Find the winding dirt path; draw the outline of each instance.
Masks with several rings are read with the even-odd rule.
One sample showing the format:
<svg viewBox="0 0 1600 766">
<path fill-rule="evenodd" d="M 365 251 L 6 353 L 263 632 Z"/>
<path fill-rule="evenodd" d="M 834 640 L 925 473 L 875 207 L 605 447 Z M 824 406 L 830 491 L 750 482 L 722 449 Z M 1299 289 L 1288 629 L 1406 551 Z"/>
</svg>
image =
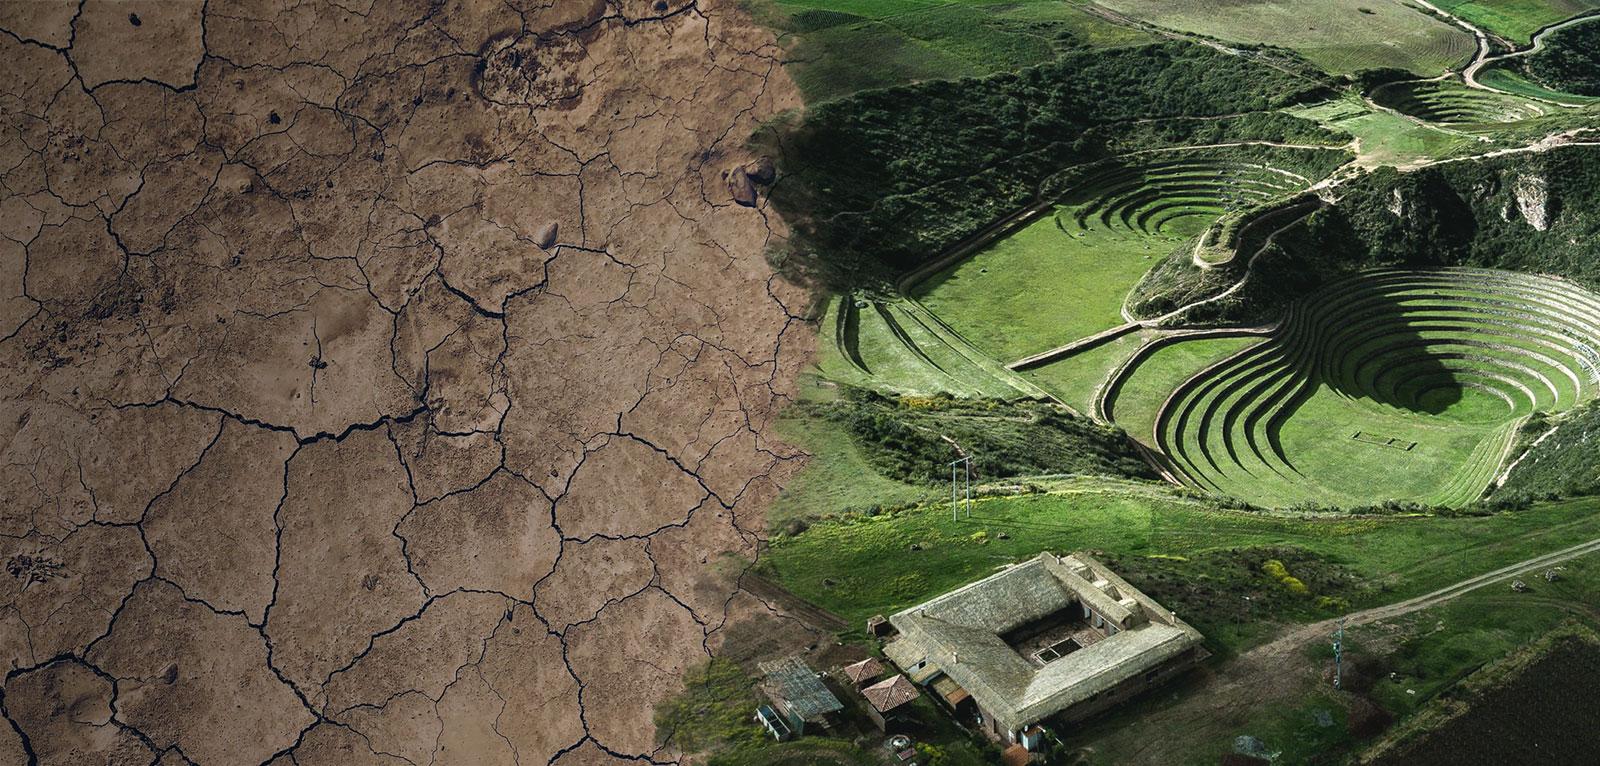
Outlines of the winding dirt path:
<svg viewBox="0 0 1600 766">
<path fill-rule="evenodd" d="M 1570 26 L 1595 20 L 1598 12 L 1586 13 L 1541 27 L 1531 37 L 1530 46 L 1499 55 L 1491 55 L 1490 35 L 1479 27 L 1425 0 L 1412 0 L 1417 4 L 1455 23 L 1475 36 L 1478 47 L 1473 59 L 1461 72 L 1464 83 L 1470 87 L 1500 94 L 1520 97 L 1569 108 L 1576 108 L 1583 105 L 1511 92 L 1481 83 L 1477 79 L 1477 75 L 1485 66 L 1505 60 L 1534 54 L 1543 49 L 1546 37 L 1551 33 Z M 1504 38 L 1493 36 L 1505 43 Z"/>
</svg>

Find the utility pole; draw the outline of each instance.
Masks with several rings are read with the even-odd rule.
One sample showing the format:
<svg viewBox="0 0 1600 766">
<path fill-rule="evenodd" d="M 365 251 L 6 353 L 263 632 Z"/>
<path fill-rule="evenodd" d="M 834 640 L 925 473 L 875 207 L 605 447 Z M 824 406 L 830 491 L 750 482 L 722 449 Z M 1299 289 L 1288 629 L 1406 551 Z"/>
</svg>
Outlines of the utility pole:
<svg viewBox="0 0 1600 766">
<path fill-rule="evenodd" d="M 957 466 L 962 466 L 965 474 L 965 498 L 966 516 L 970 519 L 971 499 L 970 481 L 971 476 L 970 456 L 965 456 L 950 463 L 951 472 L 952 510 L 952 521 L 958 521 L 958 510 L 961 506 L 960 499 L 960 491 L 958 484 Z"/>
<path fill-rule="evenodd" d="M 1342 647 L 1345 618 L 1341 616 L 1338 627 L 1334 635 L 1332 646 L 1333 646 L 1335 663 L 1335 676 L 1333 684 L 1336 690 L 1341 689 L 1342 665 Z"/>
</svg>

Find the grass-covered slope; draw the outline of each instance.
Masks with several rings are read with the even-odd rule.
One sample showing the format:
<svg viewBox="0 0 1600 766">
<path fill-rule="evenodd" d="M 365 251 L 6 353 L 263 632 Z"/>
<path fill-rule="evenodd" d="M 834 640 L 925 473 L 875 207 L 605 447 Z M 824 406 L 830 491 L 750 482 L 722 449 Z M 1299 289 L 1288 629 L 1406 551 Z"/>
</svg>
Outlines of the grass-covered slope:
<svg viewBox="0 0 1600 766">
<path fill-rule="evenodd" d="M 908 484 L 938 484 L 949 481 L 949 463 L 965 454 L 971 455 L 974 481 L 1054 474 L 1087 474 L 1142 478 L 1155 478 L 1124 433 L 1076 415 L 1057 405 L 1032 401 L 963 400 L 946 397 L 887 397 L 861 389 L 845 389 L 845 395 L 833 401 L 801 404 L 811 416 L 830 419 L 845 426 L 868 461 L 882 476 Z"/>
<path fill-rule="evenodd" d="M 1600 283 L 1600 148 L 1576 145 L 1539 152 L 1521 152 L 1477 160 L 1444 163 L 1405 173 L 1384 167 L 1338 187 L 1336 200 L 1280 233 L 1259 259 L 1242 290 L 1187 317 L 1192 321 L 1255 321 L 1280 315 L 1290 302 L 1357 270 L 1377 268 L 1429 269 L 1456 265 L 1566 277 L 1594 290 Z M 1172 258 L 1141 285 L 1131 306 L 1137 315 L 1156 315 L 1179 300 L 1214 291 L 1241 276 L 1242 264 L 1225 274 L 1190 268 L 1179 258 Z"/>
<path fill-rule="evenodd" d="M 1495 494 L 1495 498 L 1516 498 L 1600 494 L 1600 402 L 1591 402 L 1565 415 L 1549 427 L 1554 429 L 1538 435 L 1539 440 L 1518 457 Z"/>
<path fill-rule="evenodd" d="M 811 104 L 861 91 L 925 80 L 980 76 L 1011 71 L 1049 60 L 1066 49 L 1115 47 L 1152 42 L 1152 33 L 1113 24 L 1076 5 L 1058 0 L 1023 0 L 1001 3 L 975 1 L 909 0 L 757 0 L 750 5 L 778 33 L 788 52 L 787 69 Z"/>
<path fill-rule="evenodd" d="M 1034 200 L 1041 181 L 1065 167 L 1100 158 L 1129 148 L 1110 125 L 1154 118 L 1231 115 L 1289 104 L 1322 85 L 1315 79 L 1197 44 L 1169 42 L 1103 51 L 1067 53 L 1050 62 L 1015 73 L 986 78 L 931 82 L 862 93 L 815 107 L 794 130 L 773 137 L 785 177 L 773 189 L 773 203 L 800 235 L 801 249 L 818 254 L 810 265 L 834 285 L 854 286 L 920 265 L 943 249 Z M 1224 121 L 1228 136 L 1281 140 L 1285 131 L 1314 132 L 1309 122 L 1278 117 Z M 1215 140 L 1217 127 L 1190 121 L 1166 131 L 1146 131 L 1150 141 L 1186 143 L 1191 135 Z"/>
<path fill-rule="evenodd" d="M 1554 31 L 1545 38 L 1543 49 L 1526 58 L 1525 71 L 1537 82 L 1554 90 L 1589 96 L 1600 96 L 1600 23 L 1586 22 Z"/>
<path fill-rule="evenodd" d="M 1420 75 L 1432 75 L 1465 62 L 1475 49 L 1472 34 L 1404 0 L 1317 0 L 1313 2 L 1277 0 L 1100 0 L 1101 4 L 1119 12 L 1164 27 L 1246 45 L 1271 45 L 1291 49 L 1331 72 L 1342 74 L 1387 67 L 1406 69 Z"/>
<path fill-rule="evenodd" d="M 1432 0 L 1433 4 L 1449 13 L 1493 34 L 1501 36 L 1519 44 L 1528 44 L 1534 33 L 1541 28 L 1600 7 L 1600 3 L 1593 0 Z"/>
<path fill-rule="evenodd" d="M 1457 506 L 1476 500 L 1494 477 L 1521 418 L 1537 411 L 1562 411 L 1592 398 L 1600 387 L 1600 298 L 1563 281 L 1504 272 L 1454 270 L 1435 272 L 1401 271 L 1363 274 L 1327 288 L 1296 304 L 1268 341 L 1210 367 L 1178 387 L 1159 412 L 1154 430 L 1159 446 L 1186 479 L 1205 489 L 1267 505 L 1310 503 L 1357 505 L 1393 500 Z"/>
</svg>

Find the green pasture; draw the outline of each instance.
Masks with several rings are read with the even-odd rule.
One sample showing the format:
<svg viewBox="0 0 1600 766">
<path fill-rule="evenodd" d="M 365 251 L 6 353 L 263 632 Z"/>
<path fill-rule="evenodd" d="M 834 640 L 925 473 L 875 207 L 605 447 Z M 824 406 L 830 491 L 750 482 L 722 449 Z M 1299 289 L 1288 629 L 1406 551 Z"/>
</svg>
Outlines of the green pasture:
<svg viewBox="0 0 1600 766">
<path fill-rule="evenodd" d="M 1140 330 L 1130 333 L 1105 343 L 1042 366 L 1025 371 L 1022 375 L 1078 411 L 1087 414 L 1093 411 L 1094 400 L 1101 386 L 1115 369 L 1146 340 L 1152 336 L 1152 332 Z"/>
<path fill-rule="evenodd" d="M 1593 0 L 1433 0 L 1434 4 L 1449 13 L 1491 33 L 1522 45 L 1530 44 L 1533 33 L 1543 27 L 1600 7 L 1600 3 Z"/>
<path fill-rule="evenodd" d="M 1477 499 L 1493 477 L 1522 418 L 1538 411 L 1563 411 L 1595 396 L 1591 357 L 1600 339 L 1592 329 L 1600 299 L 1565 282 L 1507 272 L 1462 269 L 1433 272 L 1373 272 L 1336 283 L 1296 305 L 1267 342 L 1177 386 L 1154 420 L 1157 445 L 1195 486 L 1270 507 L 1310 503 L 1354 506 L 1394 500 L 1457 506 Z"/>
<path fill-rule="evenodd" d="M 1582 105 L 1600 102 L 1600 98 L 1578 95 L 1550 89 L 1526 77 L 1518 68 L 1502 65 L 1489 65 L 1478 73 L 1477 79 L 1481 84 L 1528 98 L 1568 104 L 1577 104 Z"/>
<path fill-rule="evenodd" d="M 1358 98 L 1348 97 L 1290 110 L 1291 113 L 1355 135 L 1358 145 L 1357 164 L 1363 167 L 1406 164 L 1456 155 L 1475 148 L 1477 143 L 1473 137 L 1431 125 L 1422 124 L 1400 115 L 1371 108 Z"/>
<path fill-rule="evenodd" d="M 1307 549 L 1350 568 L 1373 587 L 1354 600 L 1355 607 L 1401 600 L 1513 562 L 1600 536 L 1600 501 L 1589 499 L 1539 505 L 1528 510 L 1485 517 L 1404 516 L 1400 517 L 1301 516 L 1218 510 L 1203 502 L 1182 499 L 1150 485 L 1095 479 L 1057 481 L 1049 493 L 976 499 L 970 518 L 960 513 L 954 521 L 947 501 L 874 516 L 859 515 L 819 522 L 800 534 L 775 537 L 764 561 L 770 575 L 797 594 L 858 624 L 873 614 L 894 612 L 1042 551 L 1098 550 L 1124 556 L 1182 556 L 1241 546 L 1293 546 Z"/>
<path fill-rule="evenodd" d="M 909 0 L 762 0 L 757 13 L 781 32 L 792 57 L 789 69 L 809 103 L 814 103 L 866 89 L 885 87 L 923 80 L 981 76 L 1020 69 L 1052 59 L 1063 46 L 1116 47 L 1150 42 L 1154 37 L 1142 31 L 1110 23 L 1068 3 L 1051 0 L 1024 0 L 1020 2 Z"/>
<path fill-rule="evenodd" d="M 861 448 L 842 424 L 821 417 L 787 416 L 777 422 L 777 432 L 781 440 L 802 450 L 809 456 L 805 468 L 787 481 L 782 492 L 767 512 L 768 523 L 777 530 L 792 519 L 806 519 L 833 513 L 862 511 L 876 506 L 892 507 L 929 501 L 938 498 L 943 490 L 905 483 L 886 477 L 874 470 Z M 800 383 L 800 399 L 825 400 L 832 397 L 837 386 L 813 376 L 805 376 Z"/>
<path fill-rule="evenodd" d="M 1405 69 L 1421 75 L 1432 76 L 1467 62 L 1477 46 L 1474 37 L 1466 31 L 1401 0 L 1321 0 L 1317 2 L 1208 0 L 1099 0 L 1099 4 L 1123 14 L 1164 27 L 1242 44 L 1264 44 L 1292 49 L 1329 72 L 1341 74 L 1386 67 Z"/>
<path fill-rule="evenodd" d="M 913 297 L 988 354 L 1007 362 L 1088 336 L 1123 323 L 1120 311 L 1125 294 L 1153 264 L 1183 240 L 1175 235 L 1155 236 L 1109 228 L 1087 231 L 1063 231 L 1056 215 L 1044 215 L 1011 235 L 996 242 L 913 287 Z"/>
<path fill-rule="evenodd" d="M 956 396 L 1006 398 L 1037 395 L 1042 393 L 952 333 L 923 308 L 904 301 L 878 301 L 846 295 L 833 298 L 820 324 L 822 334 L 817 364 L 821 374 L 834 381 L 906 394 L 948 393 Z"/>
<path fill-rule="evenodd" d="M 1166 398 L 1181 383 L 1207 366 L 1260 341 L 1260 337 L 1224 337 L 1220 338 L 1198 338 L 1169 343 L 1150 353 L 1128 370 L 1121 385 L 1108 402 L 1108 416 L 1132 436 L 1148 446 L 1152 446 L 1156 415 Z"/>
</svg>

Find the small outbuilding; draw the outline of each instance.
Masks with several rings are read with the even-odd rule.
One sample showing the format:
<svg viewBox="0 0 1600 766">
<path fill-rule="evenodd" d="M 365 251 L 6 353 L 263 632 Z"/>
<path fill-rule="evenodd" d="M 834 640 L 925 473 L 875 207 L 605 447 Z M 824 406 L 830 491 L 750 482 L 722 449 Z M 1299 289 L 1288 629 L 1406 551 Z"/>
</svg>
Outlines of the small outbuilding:
<svg viewBox="0 0 1600 766">
<path fill-rule="evenodd" d="M 883 675 L 885 668 L 883 663 L 876 658 L 869 658 L 853 663 L 842 668 L 842 672 L 855 688 L 859 689 L 874 682 Z"/>
<path fill-rule="evenodd" d="M 765 676 L 760 688 L 771 703 L 771 714 L 782 721 L 789 731 L 784 737 L 779 728 L 766 721 L 767 713 L 759 708 L 756 716 L 774 737 L 781 740 L 804 735 L 807 724 L 826 724 L 828 718 L 842 709 L 843 705 L 811 667 L 798 656 L 791 656 L 757 665 Z"/>
<path fill-rule="evenodd" d="M 878 682 L 863 689 L 861 693 L 868 704 L 869 716 L 881 731 L 888 732 L 904 721 L 909 711 L 908 705 L 921 695 L 915 685 L 904 676 L 897 674 L 892 677 Z"/>
</svg>

